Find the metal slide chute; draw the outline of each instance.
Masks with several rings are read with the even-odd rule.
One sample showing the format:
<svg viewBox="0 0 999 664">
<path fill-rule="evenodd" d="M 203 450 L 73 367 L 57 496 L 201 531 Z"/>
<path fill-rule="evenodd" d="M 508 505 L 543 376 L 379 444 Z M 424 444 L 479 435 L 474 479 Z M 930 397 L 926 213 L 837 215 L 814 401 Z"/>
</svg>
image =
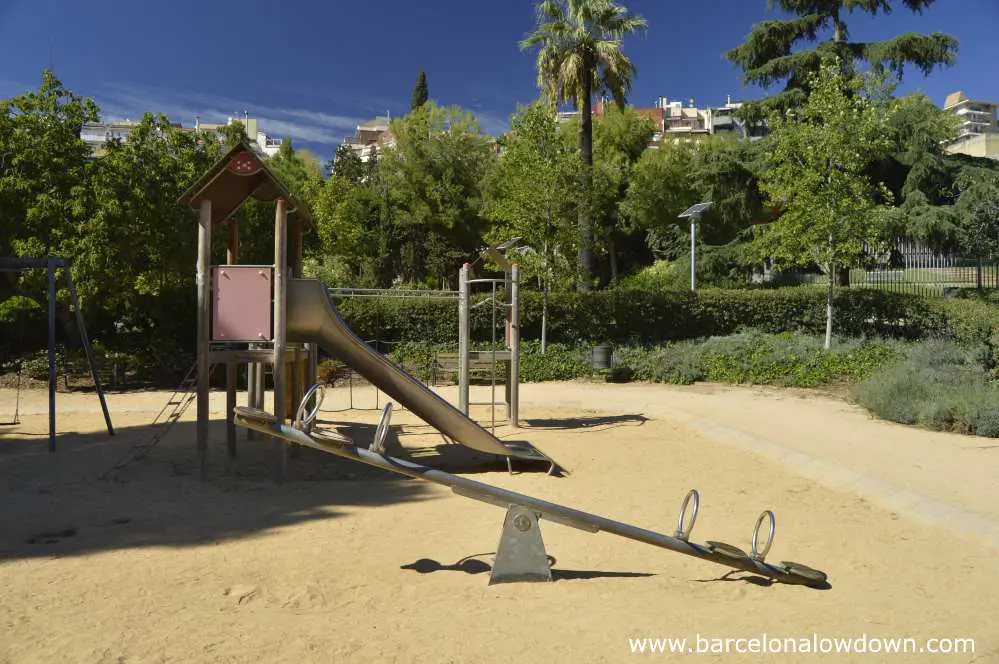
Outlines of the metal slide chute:
<svg viewBox="0 0 999 664">
<path fill-rule="evenodd" d="M 288 342 L 316 342 L 327 352 L 341 360 L 377 387 L 429 424 L 456 442 L 483 453 L 555 464 L 549 457 L 529 444 L 521 442 L 505 444 L 427 387 L 421 382 L 372 349 L 349 328 L 338 312 L 322 282 L 308 279 L 293 279 L 288 281 L 286 313 Z"/>
</svg>

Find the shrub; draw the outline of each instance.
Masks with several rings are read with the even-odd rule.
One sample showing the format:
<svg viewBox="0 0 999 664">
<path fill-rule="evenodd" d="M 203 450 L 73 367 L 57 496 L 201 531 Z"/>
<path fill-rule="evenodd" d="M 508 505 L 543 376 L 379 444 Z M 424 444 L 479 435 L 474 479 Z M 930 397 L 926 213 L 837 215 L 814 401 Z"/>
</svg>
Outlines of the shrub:
<svg viewBox="0 0 999 664">
<path fill-rule="evenodd" d="M 774 289 L 704 290 L 699 292 L 620 288 L 586 293 L 568 292 L 551 294 L 547 327 L 548 341 L 567 344 L 604 343 L 648 345 L 732 334 L 749 327 L 768 333 L 794 332 L 815 335 L 825 332 L 825 295 L 822 290 L 805 286 Z M 945 300 L 856 288 L 840 290 L 836 296 L 835 331 L 842 336 L 914 339 L 948 335 L 960 341 L 980 340 L 999 315 L 994 305 L 974 300 Z M 337 301 L 343 317 L 357 334 L 366 339 L 457 344 L 458 334 L 458 307 L 454 300 L 347 298 Z M 542 312 L 540 292 L 524 291 L 521 306 L 521 334 L 523 339 L 540 339 Z M 488 305 L 471 308 L 472 340 L 482 342 L 492 339 L 492 308 Z M 502 337 L 502 312 L 497 317 L 497 337 Z M 476 297 L 475 303 L 483 302 L 484 295 Z"/>
<path fill-rule="evenodd" d="M 595 374 L 589 362 L 590 357 L 588 348 L 555 343 L 547 345 L 545 354 L 540 353 L 540 343 L 531 341 L 523 344 L 520 362 L 520 380 L 524 382 L 536 382 L 566 380 L 591 376 Z"/>
<path fill-rule="evenodd" d="M 982 362 L 982 347 L 958 345 L 954 342 L 937 340 L 912 345 L 903 359 L 854 386 L 853 395 L 858 403 L 879 417 L 904 424 L 914 424 L 933 429 L 993 437 L 999 437 L 999 384 L 992 381 Z"/>
</svg>

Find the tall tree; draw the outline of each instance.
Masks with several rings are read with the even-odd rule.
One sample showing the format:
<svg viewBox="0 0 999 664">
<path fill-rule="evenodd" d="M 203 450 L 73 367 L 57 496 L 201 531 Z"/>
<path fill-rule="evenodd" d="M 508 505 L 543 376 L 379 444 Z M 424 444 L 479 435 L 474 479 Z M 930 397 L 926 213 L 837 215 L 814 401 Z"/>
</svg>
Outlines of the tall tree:
<svg viewBox="0 0 999 664">
<path fill-rule="evenodd" d="M 86 177 L 85 171 L 90 148 L 79 136 L 83 123 L 98 121 L 98 109 L 93 100 L 75 95 L 60 82 L 51 70 L 44 70 L 39 89 L 0 102 L 0 245 L 0 255 L 72 255 L 63 244 L 74 240 L 77 232 L 76 223 L 85 217 Z"/>
<path fill-rule="evenodd" d="M 779 219 L 759 230 L 756 242 L 760 257 L 771 257 L 783 268 L 817 264 L 828 274 L 825 348 L 830 348 L 833 325 L 833 298 L 836 270 L 850 268 L 862 255 L 864 242 L 879 237 L 888 217 L 887 208 L 880 203 L 890 199 L 890 193 L 881 183 L 873 184 L 866 172 L 871 164 L 892 148 L 888 130 L 895 104 L 879 93 L 877 84 L 859 77 L 843 77 L 840 62 L 824 64 L 809 83 L 812 90 L 804 106 L 797 111 L 771 114 L 771 149 L 760 177 L 760 187 L 772 206 L 780 206 L 784 212 Z"/>
<path fill-rule="evenodd" d="M 985 257 L 999 255 L 999 174 L 977 174 L 966 178 L 959 183 L 961 193 L 955 208 L 961 230 L 960 234 L 962 247 L 965 254 L 976 258 L 980 261 Z"/>
<path fill-rule="evenodd" d="M 337 149 L 334 158 L 330 164 L 331 175 L 343 178 L 355 183 L 359 183 L 364 179 L 365 171 L 365 164 L 353 149 L 345 143 L 340 145 Z"/>
<path fill-rule="evenodd" d="M 426 73 L 424 71 L 420 71 L 418 78 L 413 90 L 411 100 L 411 111 L 423 106 L 428 100 L 429 96 Z"/>
<path fill-rule="evenodd" d="M 90 165 L 88 183 L 91 196 L 88 213 L 74 246 L 74 273 L 78 278 L 81 298 L 95 319 L 112 320 L 122 331 L 173 346 L 193 339 L 195 308 L 190 295 L 195 276 L 189 262 L 196 249 L 196 224 L 190 210 L 176 204 L 176 199 L 214 161 L 222 147 L 213 139 L 202 143 L 197 135 L 172 127 L 166 117 L 146 114 L 124 139 L 112 139 L 106 143 L 104 157 Z M 259 228 L 243 228 L 243 238 L 252 237 Z M 109 266 L 114 266 L 114 279 L 107 278 Z M 223 234 L 217 234 L 218 243 L 223 243 Z"/>
<path fill-rule="evenodd" d="M 891 13 L 893 9 L 902 6 L 919 14 L 936 0 L 768 0 L 769 8 L 777 7 L 792 18 L 767 20 L 756 24 L 743 44 L 727 52 L 726 57 L 742 69 L 744 83 L 767 88 L 784 81 L 784 90 L 767 99 L 745 105 L 740 112 L 749 119 L 760 119 L 771 110 L 800 106 L 808 93 L 810 77 L 817 72 L 825 54 L 840 57 L 846 75 L 852 74 L 858 63 L 865 63 L 876 69 L 893 73 L 900 79 L 906 65 L 913 65 L 927 75 L 937 65 L 950 65 L 956 60 L 957 40 L 951 36 L 936 32 L 928 35 L 908 33 L 879 42 L 852 42 L 845 15 L 857 11 L 874 16 Z M 802 48 L 805 43 L 817 44 L 811 48 Z"/>
<path fill-rule="evenodd" d="M 537 24 L 534 31 L 519 43 L 523 50 L 538 47 L 537 62 L 537 82 L 553 111 L 562 103 L 569 103 L 580 112 L 579 145 L 583 165 L 580 188 L 585 198 L 592 193 L 593 140 L 592 100 L 595 93 L 610 93 L 619 108 L 623 108 L 635 74 L 635 67 L 621 47 L 624 37 L 647 26 L 643 18 L 629 14 L 626 8 L 610 0 L 540 0 L 537 6 Z M 595 266 L 590 205 L 580 205 L 578 215 L 578 233 L 579 290 L 590 290 L 595 274 Z"/>
<path fill-rule="evenodd" d="M 61 83 L 50 70 L 44 70 L 39 88 L 0 102 L 0 255 L 29 256 L 60 256 L 82 260 L 74 249 L 84 233 L 91 197 L 88 181 L 89 146 L 79 137 L 84 123 L 98 120 L 98 109 L 93 100 L 76 95 Z M 44 269 L 0 275 L 7 280 L 4 290 L 20 295 L 19 301 L 44 303 L 47 297 Z M 66 328 L 72 328 L 70 310 L 60 301 L 57 305 L 57 314 Z M 73 267 L 82 293 L 86 286 L 79 278 L 79 268 Z"/>
<path fill-rule="evenodd" d="M 636 164 L 647 149 L 656 127 L 653 120 L 629 108 L 622 110 L 612 107 L 594 123 L 594 147 L 593 194 L 589 199 L 592 211 L 595 253 L 604 260 L 600 270 L 602 277 L 614 282 L 619 277 L 619 257 L 626 259 L 632 251 L 621 251 L 627 247 L 628 225 L 620 209 Z"/>
<path fill-rule="evenodd" d="M 408 282 L 433 286 L 445 279 L 453 281 L 462 262 L 477 254 L 481 244 L 484 223 L 480 215 L 481 197 L 481 182 L 494 155 L 474 116 L 456 107 L 441 107 L 430 101 L 404 117 L 393 120 L 391 130 L 396 139 L 394 146 L 383 148 L 378 163 L 378 175 L 390 202 L 393 228 L 400 253 L 399 274 Z"/>
<path fill-rule="evenodd" d="M 322 168 L 319 159 L 307 149 L 295 148 L 291 137 L 285 137 L 277 153 L 268 160 L 268 164 L 292 193 L 305 203 L 309 204 L 322 180 Z"/>
<path fill-rule="evenodd" d="M 542 310 L 542 353 L 546 347 L 548 295 L 553 282 L 574 283 L 573 260 L 566 262 L 564 258 L 574 253 L 575 237 L 572 220 L 577 202 L 573 185 L 578 173 L 579 161 L 572 148 L 567 146 L 559 134 L 555 116 L 543 104 L 536 102 L 529 106 L 519 108 L 511 120 L 511 132 L 505 137 L 503 153 L 487 173 L 483 186 L 483 215 L 492 222 L 487 236 L 491 243 L 497 243 L 515 236 L 521 237 L 523 245 L 531 249 L 520 258 L 526 278 L 538 278 L 543 291 Z"/>
</svg>

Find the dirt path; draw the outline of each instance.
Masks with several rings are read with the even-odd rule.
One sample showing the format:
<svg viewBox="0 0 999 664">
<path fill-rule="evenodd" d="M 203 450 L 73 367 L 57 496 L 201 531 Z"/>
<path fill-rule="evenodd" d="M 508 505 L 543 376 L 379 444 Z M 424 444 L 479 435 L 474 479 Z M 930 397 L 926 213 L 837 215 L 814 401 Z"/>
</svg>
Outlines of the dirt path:
<svg viewBox="0 0 999 664">
<path fill-rule="evenodd" d="M 715 440 L 778 461 L 800 475 L 832 488 L 853 491 L 888 509 L 917 518 L 954 532 L 975 534 L 999 546 L 999 440 L 923 430 L 876 420 L 861 408 L 840 400 L 802 391 L 708 385 L 681 388 L 635 384 L 613 386 L 602 393 L 605 407 L 629 409 L 664 417 L 673 417 Z M 595 387 L 569 383 L 554 388 L 526 385 L 524 398 L 545 406 L 572 407 L 582 403 Z"/>
<path fill-rule="evenodd" d="M 690 661 L 999 662 L 999 564 L 993 532 L 996 520 L 995 453 L 985 440 L 929 433 L 873 421 L 842 402 L 753 389 L 567 383 L 522 386 L 523 430 L 499 429 L 504 437 L 529 439 L 574 471 L 568 478 L 486 469 L 470 477 L 669 533 L 681 498 L 693 486 L 702 494 L 701 512 L 692 539 L 725 541 L 746 549 L 755 518 L 766 507 L 777 514 L 777 537 L 769 559 L 807 563 L 829 573 L 830 590 L 766 584 L 762 579 L 604 534 L 595 535 L 545 522 L 541 526 L 558 581 L 551 584 L 486 585 L 504 512 L 416 481 L 400 480 L 306 449 L 291 460 L 286 484 L 270 481 L 272 443 L 241 440 L 237 463 L 226 461 L 223 424 L 212 424 L 212 479 L 200 483 L 195 476 L 194 425 L 191 412 L 147 458 L 104 482 L 97 478 L 128 446 L 148 438 L 150 418 L 162 407 L 166 393 L 109 395 L 119 436 L 107 438 L 94 395 L 59 395 L 59 453 L 46 454 L 45 393 L 28 393 L 21 426 L 0 428 L 0 662 L 616 662 L 669 656 L 631 654 L 629 638 L 712 639 L 776 639 L 907 637 L 920 649 L 932 638 L 975 638 L 975 652 L 949 656 L 791 653 L 694 655 Z M 409 450 L 449 464 L 456 451 L 405 411 L 393 417 L 395 439 Z M 344 423 L 361 440 L 369 439 L 378 411 L 323 412 L 327 424 Z M 220 418 L 225 399 L 213 394 L 213 414 Z M 347 403 L 341 392 L 326 401 L 329 409 Z M 0 390 L 0 420 L 12 394 Z M 973 533 L 959 517 L 980 518 Z"/>
</svg>

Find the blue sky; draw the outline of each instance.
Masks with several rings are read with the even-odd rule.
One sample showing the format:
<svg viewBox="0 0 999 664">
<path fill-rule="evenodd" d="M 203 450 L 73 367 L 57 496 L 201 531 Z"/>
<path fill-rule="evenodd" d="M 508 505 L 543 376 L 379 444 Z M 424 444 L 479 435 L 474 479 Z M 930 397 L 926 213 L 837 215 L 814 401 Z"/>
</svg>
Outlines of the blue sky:
<svg viewBox="0 0 999 664">
<path fill-rule="evenodd" d="M 0 0 L 0 99 L 37 86 L 41 70 L 53 61 L 57 75 L 76 93 L 94 97 L 108 117 L 139 117 L 143 111 L 161 111 L 188 127 L 199 114 L 203 121 L 222 121 L 245 110 L 261 120 L 265 132 L 291 136 L 326 159 L 359 122 L 376 115 L 406 113 L 418 70 L 427 70 L 431 97 L 442 104 L 457 104 L 476 113 L 485 131 L 500 133 L 517 105 L 537 97 L 532 54 L 520 51 L 516 43 L 531 29 L 534 20 L 533 1 L 472 2 L 453 0 L 306 1 L 302 0 L 157 0 Z M 707 104 L 760 96 L 760 91 L 742 86 L 737 69 L 721 55 L 741 42 L 754 23 L 770 16 L 766 0 L 720 0 L 682 3 L 659 0 L 632 0 L 624 4 L 650 21 L 648 31 L 625 42 L 639 72 L 628 102 L 648 107 L 659 95 Z M 924 77 L 912 69 L 900 91 L 922 90 L 940 105 L 948 92 L 960 89 L 975 98 L 999 99 L 999 71 L 995 39 L 999 25 L 999 3 L 994 0 L 940 0 L 920 16 L 901 9 L 876 21 L 858 15 L 849 20 L 853 39 L 871 40 L 910 31 L 951 33 L 960 40 L 959 64 Z"/>
</svg>

